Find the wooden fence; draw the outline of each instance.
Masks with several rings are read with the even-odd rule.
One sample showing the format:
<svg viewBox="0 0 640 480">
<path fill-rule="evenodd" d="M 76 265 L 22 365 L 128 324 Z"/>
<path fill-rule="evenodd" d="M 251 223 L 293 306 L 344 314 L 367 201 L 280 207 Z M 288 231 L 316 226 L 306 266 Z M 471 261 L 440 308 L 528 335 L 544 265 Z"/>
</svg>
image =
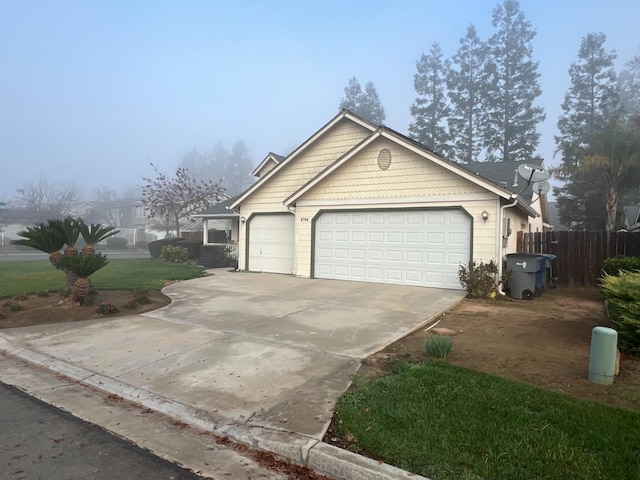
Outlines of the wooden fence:
<svg viewBox="0 0 640 480">
<path fill-rule="evenodd" d="M 604 259 L 620 255 L 640 257 L 640 232 L 615 232 L 610 234 L 598 231 L 552 231 L 548 232 L 529 233 L 519 232 L 518 237 L 517 251 L 527 253 L 546 253 L 555 255 L 556 259 L 551 262 L 551 270 L 552 284 L 560 288 L 594 289 L 598 287 L 598 279 L 601 275 Z"/>
</svg>

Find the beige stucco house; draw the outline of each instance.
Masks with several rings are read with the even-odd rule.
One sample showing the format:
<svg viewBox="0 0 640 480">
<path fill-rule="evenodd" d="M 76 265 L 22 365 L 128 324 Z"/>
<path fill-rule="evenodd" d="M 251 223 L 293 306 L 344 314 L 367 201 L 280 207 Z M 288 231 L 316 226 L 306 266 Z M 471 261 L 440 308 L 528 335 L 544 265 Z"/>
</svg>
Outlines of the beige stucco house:
<svg viewBox="0 0 640 480">
<path fill-rule="evenodd" d="M 473 260 L 486 262 L 501 259 L 516 248 L 516 235 L 519 230 L 542 230 L 542 202 L 529 190 L 529 198 L 514 191 L 513 185 L 503 185 L 490 180 L 490 176 L 447 160 L 420 144 L 384 126 L 376 126 L 345 109 L 286 157 L 269 154 L 253 173 L 260 179 L 226 207 L 238 215 L 239 270 L 291 274 L 302 277 L 350 280 L 461 289 L 458 279 L 459 266 Z M 522 184 L 514 190 L 524 192 Z"/>
</svg>

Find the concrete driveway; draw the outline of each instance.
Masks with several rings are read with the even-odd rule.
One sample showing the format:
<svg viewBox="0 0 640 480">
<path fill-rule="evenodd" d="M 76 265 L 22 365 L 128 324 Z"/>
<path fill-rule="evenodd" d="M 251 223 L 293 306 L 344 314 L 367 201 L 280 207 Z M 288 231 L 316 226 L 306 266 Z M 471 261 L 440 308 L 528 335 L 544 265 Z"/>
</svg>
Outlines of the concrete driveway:
<svg viewBox="0 0 640 480">
<path fill-rule="evenodd" d="M 15 350 L 28 349 L 168 400 L 248 426 L 291 432 L 318 439 L 322 437 L 331 419 L 335 401 L 346 389 L 361 360 L 429 321 L 462 299 L 466 293 L 459 291 L 341 281 L 300 279 L 285 275 L 239 273 L 217 270 L 214 275 L 168 286 L 163 291 L 173 299 L 171 305 L 154 312 L 115 319 L 5 330 L 0 335 Z"/>
</svg>

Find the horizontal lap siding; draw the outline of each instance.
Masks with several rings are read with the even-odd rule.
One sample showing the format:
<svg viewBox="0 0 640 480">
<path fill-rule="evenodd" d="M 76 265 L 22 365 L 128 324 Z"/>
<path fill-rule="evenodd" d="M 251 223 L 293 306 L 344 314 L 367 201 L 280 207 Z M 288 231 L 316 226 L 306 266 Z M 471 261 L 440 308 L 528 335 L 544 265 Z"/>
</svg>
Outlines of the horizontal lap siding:
<svg viewBox="0 0 640 480">
<path fill-rule="evenodd" d="M 367 129 L 348 120 L 344 119 L 309 146 L 288 164 L 268 180 L 242 203 L 240 212 L 242 217 L 248 218 L 251 214 L 261 212 L 288 212 L 287 208 L 283 205 L 283 201 L 347 151 L 360 142 L 370 133 Z M 245 245 L 245 226 L 241 224 L 240 245 Z M 240 265 L 244 265 L 245 250 L 243 246 L 240 250 Z"/>
<path fill-rule="evenodd" d="M 474 259 L 480 261 L 496 260 L 497 219 L 499 214 L 498 199 L 484 189 L 433 163 L 428 160 L 385 139 L 381 139 L 366 148 L 313 188 L 300 199 L 296 208 L 297 218 L 297 243 L 296 274 L 306 277 L 311 276 L 311 257 L 312 221 L 321 209 L 354 209 L 436 207 L 440 208 L 462 207 L 472 216 L 474 221 L 473 248 Z M 377 162 L 378 153 L 383 147 L 391 150 L 392 160 L 389 169 L 385 171 L 379 169 Z M 382 199 L 379 204 L 357 203 L 357 200 Z M 482 221 L 481 214 L 484 209 L 490 214 L 486 223 Z M 425 202 L 417 202 L 415 197 L 425 197 Z M 340 200 L 349 201 L 349 205 L 341 205 Z M 479 199 L 465 200 L 465 196 Z M 327 206 L 318 206 L 327 201 Z"/>
<path fill-rule="evenodd" d="M 403 197 L 412 197 L 426 195 L 445 195 L 471 193 L 484 193 L 485 190 L 408 150 L 386 139 L 380 139 L 360 152 L 304 196 L 304 200 L 352 198 L 353 193 L 357 192 L 360 198 Z M 390 150 L 392 158 L 390 167 L 383 171 L 378 166 L 378 153 L 385 148 Z"/>
</svg>

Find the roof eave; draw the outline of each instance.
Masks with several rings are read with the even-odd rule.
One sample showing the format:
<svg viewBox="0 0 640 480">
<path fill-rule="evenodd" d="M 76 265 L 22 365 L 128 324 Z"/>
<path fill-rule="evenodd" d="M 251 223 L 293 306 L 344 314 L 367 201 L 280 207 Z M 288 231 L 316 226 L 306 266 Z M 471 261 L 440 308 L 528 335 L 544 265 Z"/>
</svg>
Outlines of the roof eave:
<svg viewBox="0 0 640 480">
<path fill-rule="evenodd" d="M 240 205 L 245 199 L 258 189 L 274 175 L 278 172 L 286 165 L 295 158 L 311 144 L 315 142 L 320 137 L 340 121 L 345 118 L 347 118 L 371 131 L 375 131 L 377 127 L 347 110 L 343 109 L 342 111 L 299 146 L 294 151 L 275 167 L 263 177 L 262 177 L 248 189 L 233 203 L 228 207 L 233 209 Z"/>
</svg>

